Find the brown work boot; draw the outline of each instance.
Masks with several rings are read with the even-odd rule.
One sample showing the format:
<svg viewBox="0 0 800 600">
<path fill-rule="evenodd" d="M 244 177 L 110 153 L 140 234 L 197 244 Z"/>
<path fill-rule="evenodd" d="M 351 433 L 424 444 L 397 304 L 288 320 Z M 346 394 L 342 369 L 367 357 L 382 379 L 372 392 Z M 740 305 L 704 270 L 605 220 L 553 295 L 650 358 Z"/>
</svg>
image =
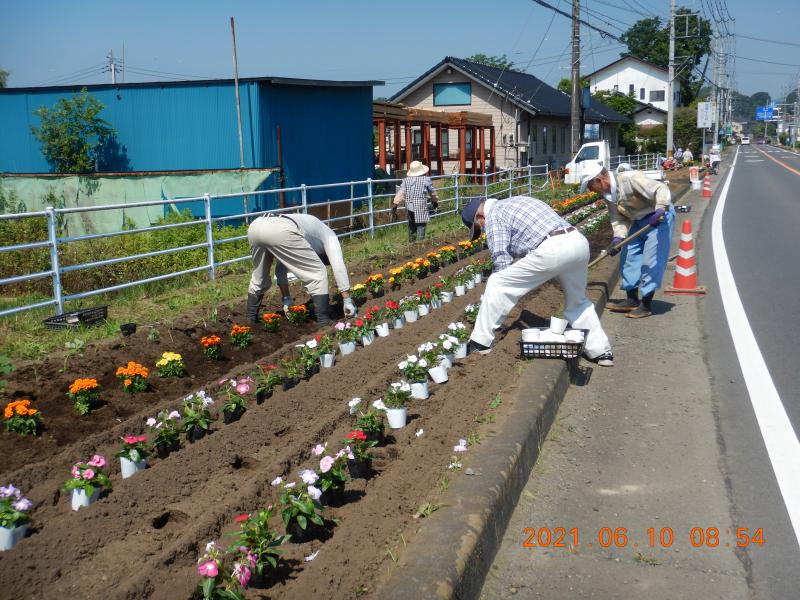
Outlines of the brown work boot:
<svg viewBox="0 0 800 600">
<path fill-rule="evenodd" d="M 627 313 L 626 316 L 628 318 L 643 318 L 648 317 L 652 315 L 651 309 L 647 307 L 643 304 L 641 304 L 633 310 Z"/>
</svg>

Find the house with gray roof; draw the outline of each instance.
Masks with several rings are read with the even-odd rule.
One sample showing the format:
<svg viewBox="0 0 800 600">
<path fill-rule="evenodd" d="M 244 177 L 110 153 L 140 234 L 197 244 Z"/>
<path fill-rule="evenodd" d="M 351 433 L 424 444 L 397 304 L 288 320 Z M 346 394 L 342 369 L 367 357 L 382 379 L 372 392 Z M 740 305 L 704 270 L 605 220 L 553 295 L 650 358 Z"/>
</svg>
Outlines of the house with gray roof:
<svg viewBox="0 0 800 600">
<path fill-rule="evenodd" d="M 570 128 L 571 96 L 549 85 L 530 74 L 513 70 L 496 68 L 454 57 L 446 57 L 441 61 L 394 95 L 391 100 L 413 108 L 452 111 L 473 111 L 490 114 L 492 118 L 494 137 L 492 146 L 496 149 L 496 166 L 502 168 L 547 164 L 553 167 L 564 165 L 571 157 Z M 619 144 L 619 125 L 630 122 L 629 118 L 593 99 L 584 116 L 588 131 L 597 132 L 599 139 L 608 139 L 613 153 L 617 153 Z M 471 140 L 467 138 L 467 154 L 470 150 Z"/>
</svg>

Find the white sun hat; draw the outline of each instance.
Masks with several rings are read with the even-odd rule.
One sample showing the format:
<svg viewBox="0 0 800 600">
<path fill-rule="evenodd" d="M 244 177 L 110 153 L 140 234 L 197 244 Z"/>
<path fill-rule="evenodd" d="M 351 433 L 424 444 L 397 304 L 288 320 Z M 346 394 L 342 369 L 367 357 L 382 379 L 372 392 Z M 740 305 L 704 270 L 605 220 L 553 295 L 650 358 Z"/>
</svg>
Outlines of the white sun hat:
<svg viewBox="0 0 800 600">
<path fill-rule="evenodd" d="M 407 172 L 407 176 L 421 176 L 427 174 L 430 168 L 419 161 L 412 161 Z"/>
<path fill-rule="evenodd" d="M 580 191 L 581 193 L 585 192 L 590 181 L 598 176 L 604 169 L 603 165 L 595 161 L 589 161 L 589 164 L 585 166 L 581 179 Z"/>
</svg>

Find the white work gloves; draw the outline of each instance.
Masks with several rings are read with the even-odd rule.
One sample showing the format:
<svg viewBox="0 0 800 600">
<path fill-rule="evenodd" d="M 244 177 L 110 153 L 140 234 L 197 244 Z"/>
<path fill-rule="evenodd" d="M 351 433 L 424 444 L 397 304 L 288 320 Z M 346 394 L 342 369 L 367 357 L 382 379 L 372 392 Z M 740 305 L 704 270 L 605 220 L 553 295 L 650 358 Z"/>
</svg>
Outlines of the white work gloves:
<svg viewBox="0 0 800 600">
<path fill-rule="evenodd" d="M 288 313 L 290 306 L 294 305 L 294 299 L 290 296 L 283 296 L 282 300 L 284 313 Z"/>
<path fill-rule="evenodd" d="M 345 317 L 350 318 L 354 317 L 357 313 L 357 309 L 352 298 L 348 297 L 343 300 L 343 305 Z"/>
</svg>

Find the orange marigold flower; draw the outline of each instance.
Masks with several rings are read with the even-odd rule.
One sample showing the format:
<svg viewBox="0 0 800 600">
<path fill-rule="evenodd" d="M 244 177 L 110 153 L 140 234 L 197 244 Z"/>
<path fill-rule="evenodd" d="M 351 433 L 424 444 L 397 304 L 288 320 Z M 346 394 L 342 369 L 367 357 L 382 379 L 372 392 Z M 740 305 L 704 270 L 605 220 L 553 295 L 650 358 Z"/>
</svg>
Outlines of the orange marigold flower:
<svg viewBox="0 0 800 600">
<path fill-rule="evenodd" d="M 129 386 L 133 383 L 131 379 L 130 378 L 126 378 L 123 383 L 124 386 L 127 387 Z"/>
</svg>

